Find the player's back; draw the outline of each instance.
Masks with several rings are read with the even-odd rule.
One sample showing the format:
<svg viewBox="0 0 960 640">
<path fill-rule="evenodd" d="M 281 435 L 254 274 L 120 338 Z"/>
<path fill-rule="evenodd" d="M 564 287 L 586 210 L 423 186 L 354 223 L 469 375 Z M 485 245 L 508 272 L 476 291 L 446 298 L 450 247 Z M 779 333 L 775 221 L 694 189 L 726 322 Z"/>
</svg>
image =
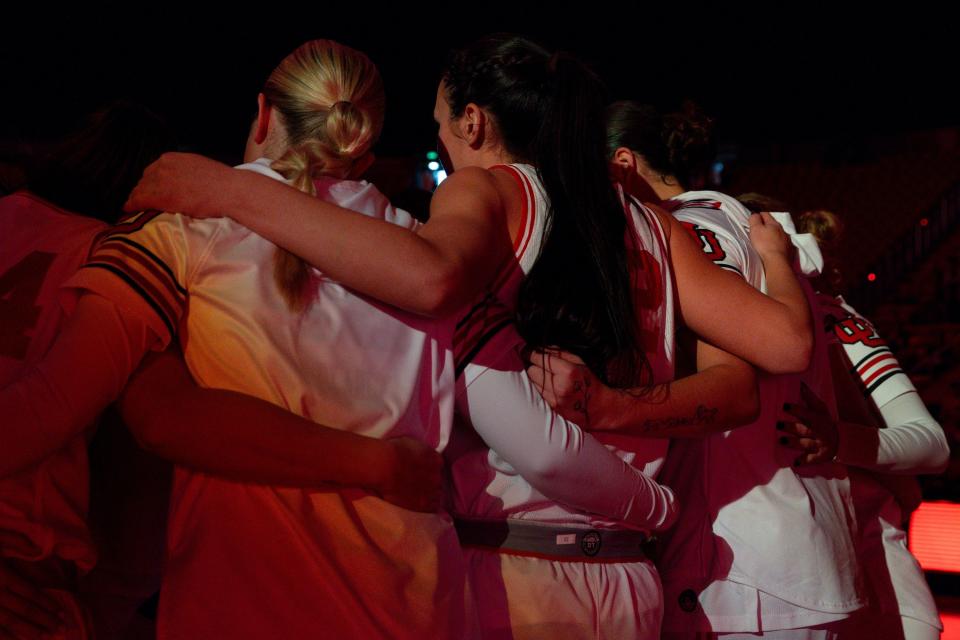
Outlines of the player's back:
<svg viewBox="0 0 960 640">
<path fill-rule="evenodd" d="M 857 571 L 850 531 L 852 512 L 848 476 L 841 465 L 827 463 L 805 468 L 795 468 L 789 451 L 777 445 L 776 425 L 785 402 L 799 402 L 801 381 L 806 384 L 831 407 L 835 406 L 825 345 L 818 335 L 810 367 L 801 374 L 771 376 L 759 371 L 760 414 L 755 422 L 702 440 L 675 440 L 664 471 L 664 482 L 676 489 L 687 513 L 670 533 L 661 561 L 666 607 L 665 630 L 756 631 L 757 617 L 780 605 L 768 596 L 820 613 L 824 618 L 840 617 L 862 605 L 855 582 Z M 734 199 L 714 191 L 686 192 L 669 203 L 673 214 L 702 245 L 705 253 L 720 267 L 736 273 L 761 292 L 766 286 L 761 260 L 749 242 L 749 211 Z M 810 286 L 803 282 L 810 304 L 815 304 Z M 769 615 L 763 620 L 768 629 L 778 623 Z M 795 554 L 782 554 L 785 545 Z M 691 598 L 700 598 L 701 608 Z"/>
<path fill-rule="evenodd" d="M 454 344 L 461 376 L 458 385 L 468 386 L 491 365 L 502 364 L 503 354 L 523 344 L 513 329 L 497 331 L 502 322 L 509 322 L 516 308 L 517 291 L 540 254 L 544 240 L 549 203 L 534 166 L 520 164 L 502 167 L 516 176 L 526 198 L 521 232 L 515 246 L 515 258 L 506 274 L 494 282 L 490 292 L 459 321 Z M 584 526 L 616 527 L 617 523 L 553 502 L 535 489 L 507 462 L 468 429 L 457 429 L 449 457 L 454 494 L 454 512 L 461 517 L 500 519 L 507 517 L 550 523 L 580 523 Z M 650 367 L 648 383 L 669 381 L 674 375 L 673 283 L 665 235 L 654 213 L 631 199 L 623 199 L 627 224 L 628 259 L 634 286 L 636 311 L 642 326 L 640 341 Z M 667 451 L 667 440 L 630 438 L 607 433 L 593 433 L 594 437 L 616 451 L 619 456 L 653 478 L 659 472 Z M 483 406 L 471 407 L 462 392 L 458 397 L 458 410 L 468 421 L 471 411 L 485 411 Z"/>
<path fill-rule="evenodd" d="M 177 214 L 145 214 L 102 242 L 76 285 L 99 291 L 149 319 L 158 335 L 178 333 L 189 369 L 201 386 L 230 389 L 264 399 L 324 425 L 375 437 L 411 436 L 442 451 L 452 426 L 453 358 L 449 347 L 452 327 L 387 307 L 351 292 L 312 269 L 303 311 L 290 306 L 274 279 L 275 245 L 229 219 L 194 220 Z M 410 512 L 359 489 L 306 490 L 231 482 L 178 467 L 171 501 L 167 562 L 158 628 L 161 637 L 305 637 L 322 634 L 338 637 L 460 637 L 470 632 L 459 546 L 448 516 Z M 366 183 L 321 179 L 316 184 L 319 196 L 365 214 L 413 229 L 417 223 Z M 103 276 L 111 268 L 121 268 L 137 287 Z M 265 160 L 243 166 L 279 179 Z"/>
</svg>

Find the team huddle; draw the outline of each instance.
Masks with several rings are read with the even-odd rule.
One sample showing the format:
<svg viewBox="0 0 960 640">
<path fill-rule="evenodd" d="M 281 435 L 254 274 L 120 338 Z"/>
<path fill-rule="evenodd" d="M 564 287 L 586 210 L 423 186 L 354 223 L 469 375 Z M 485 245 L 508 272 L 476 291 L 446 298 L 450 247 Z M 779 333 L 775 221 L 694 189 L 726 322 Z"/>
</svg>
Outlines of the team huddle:
<svg viewBox="0 0 960 640">
<path fill-rule="evenodd" d="M 438 87 L 434 114 L 446 179 L 433 194 L 428 221 L 419 222 L 362 179 L 383 123 L 385 93 L 377 70 L 364 54 L 327 39 L 306 42 L 283 60 L 265 82 L 240 167 L 167 150 L 147 118 L 103 117 L 86 155 L 56 174 L 58 190 L 40 184 L 0 199 L 1 242 L 0 439 L 0 637 L 109 638 L 95 623 L 77 581 L 97 565 L 97 547 L 87 528 L 88 442 L 100 413 L 113 403 L 140 444 L 174 463 L 156 633 L 160 638 L 938 638 L 941 623 L 922 572 L 905 545 L 904 521 L 916 504 L 912 474 L 942 472 L 949 454 L 944 434 L 874 328 L 842 299 L 829 277 L 835 218 L 819 212 L 794 219 L 769 200 L 687 189 L 704 129 L 693 116 L 665 115 L 633 102 L 608 103 L 600 80 L 579 61 L 516 36 L 486 37 L 452 54 Z M 120 162 L 77 185 L 62 178 L 107 157 Z M 117 220 L 120 206 L 61 194 L 99 191 L 118 199 L 132 215 Z"/>
</svg>

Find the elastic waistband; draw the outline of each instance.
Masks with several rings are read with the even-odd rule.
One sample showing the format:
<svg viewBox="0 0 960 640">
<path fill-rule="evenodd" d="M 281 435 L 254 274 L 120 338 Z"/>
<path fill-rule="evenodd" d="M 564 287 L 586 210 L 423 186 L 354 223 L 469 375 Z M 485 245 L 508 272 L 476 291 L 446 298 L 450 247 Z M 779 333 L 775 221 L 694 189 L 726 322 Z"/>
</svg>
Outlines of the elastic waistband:
<svg viewBox="0 0 960 640">
<path fill-rule="evenodd" d="M 481 547 L 505 553 L 540 556 L 560 560 L 568 559 L 581 561 L 614 559 L 626 561 L 635 561 L 647 559 L 643 547 L 648 538 L 644 533 L 630 530 L 596 529 L 582 529 L 508 519 L 495 521 L 455 518 L 454 523 L 461 545 L 468 547 Z"/>
</svg>

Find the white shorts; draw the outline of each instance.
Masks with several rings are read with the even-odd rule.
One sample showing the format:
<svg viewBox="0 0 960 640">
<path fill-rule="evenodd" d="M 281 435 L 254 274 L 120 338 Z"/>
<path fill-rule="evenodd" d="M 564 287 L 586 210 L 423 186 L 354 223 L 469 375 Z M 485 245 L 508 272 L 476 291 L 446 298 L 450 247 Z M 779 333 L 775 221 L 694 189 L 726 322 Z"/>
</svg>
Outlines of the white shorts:
<svg viewBox="0 0 960 640">
<path fill-rule="evenodd" d="M 841 632 L 845 621 L 807 628 L 780 630 L 775 630 L 753 633 L 749 632 L 725 633 L 700 632 L 682 633 L 667 633 L 663 635 L 664 640 L 755 640 L 759 639 L 770 640 L 839 640 L 847 637 Z"/>
<path fill-rule="evenodd" d="M 661 585 L 654 564 L 648 560 L 627 563 L 605 562 L 558 561 L 470 548 L 464 548 L 471 588 L 475 596 L 483 639 L 552 639 L 655 640 L 659 638 L 663 606 Z"/>
</svg>

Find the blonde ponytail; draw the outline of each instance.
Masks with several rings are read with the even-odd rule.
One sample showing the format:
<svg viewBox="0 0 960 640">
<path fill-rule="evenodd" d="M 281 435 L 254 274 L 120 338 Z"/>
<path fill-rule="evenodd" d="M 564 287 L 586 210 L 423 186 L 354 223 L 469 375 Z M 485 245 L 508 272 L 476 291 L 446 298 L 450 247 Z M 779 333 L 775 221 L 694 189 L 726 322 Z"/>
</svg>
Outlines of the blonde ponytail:
<svg viewBox="0 0 960 640">
<path fill-rule="evenodd" d="M 289 148 L 271 167 L 300 190 L 316 196 L 314 180 L 322 175 L 342 179 L 350 177 L 358 161 L 369 153 L 381 131 L 385 104 L 381 79 L 374 64 L 360 52 L 330 40 L 315 40 L 306 43 L 285 58 L 269 77 L 264 89 L 265 100 L 279 113 L 287 132 Z M 304 311 L 309 305 L 310 268 L 302 259 L 278 247 L 274 256 L 274 279 L 289 307 L 295 311 Z"/>
</svg>

